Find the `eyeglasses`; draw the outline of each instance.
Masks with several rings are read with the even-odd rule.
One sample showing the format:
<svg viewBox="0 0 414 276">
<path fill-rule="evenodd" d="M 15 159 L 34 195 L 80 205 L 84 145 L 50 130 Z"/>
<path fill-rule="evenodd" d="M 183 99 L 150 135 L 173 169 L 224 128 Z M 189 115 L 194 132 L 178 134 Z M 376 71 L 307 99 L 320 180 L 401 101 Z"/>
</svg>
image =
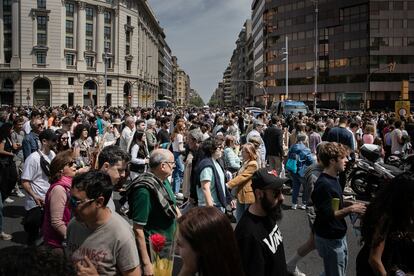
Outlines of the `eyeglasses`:
<svg viewBox="0 0 414 276">
<path fill-rule="evenodd" d="M 71 196 L 69 200 L 69 203 L 72 208 L 76 208 L 79 206 L 77 205 L 83 204 L 87 204 L 92 202 L 96 200 L 94 199 L 92 199 L 80 200 L 75 197 Z"/>
<path fill-rule="evenodd" d="M 40 123 L 40 124 L 35 125 L 38 127 L 43 127 L 43 124 Z"/>
<path fill-rule="evenodd" d="M 175 165 L 175 161 L 166 161 L 162 163 L 167 163 L 170 167 L 174 167 Z"/>
</svg>

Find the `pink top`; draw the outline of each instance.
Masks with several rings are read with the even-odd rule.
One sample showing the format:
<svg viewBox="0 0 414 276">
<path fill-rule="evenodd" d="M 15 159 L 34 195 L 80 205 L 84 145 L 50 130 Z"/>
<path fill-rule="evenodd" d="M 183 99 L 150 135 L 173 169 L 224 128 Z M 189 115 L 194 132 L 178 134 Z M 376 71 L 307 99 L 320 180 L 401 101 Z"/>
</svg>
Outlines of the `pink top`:
<svg viewBox="0 0 414 276">
<path fill-rule="evenodd" d="M 62 176 L 58 181 L 51 185 L 46 195 L 45 200 L 45 208 L 44 219 L 42 227 L 42 230 L 45 243 L 51 246 L 60 248 L 62 247 L 62 243 L 66 238 L 66 234 L 67 226 L 71 218 L 71 212 L 69 207 L 67 203 L 69 199 L 69 192 L 71 187 L 72 179 L 71 177 Z"/>
</svg>

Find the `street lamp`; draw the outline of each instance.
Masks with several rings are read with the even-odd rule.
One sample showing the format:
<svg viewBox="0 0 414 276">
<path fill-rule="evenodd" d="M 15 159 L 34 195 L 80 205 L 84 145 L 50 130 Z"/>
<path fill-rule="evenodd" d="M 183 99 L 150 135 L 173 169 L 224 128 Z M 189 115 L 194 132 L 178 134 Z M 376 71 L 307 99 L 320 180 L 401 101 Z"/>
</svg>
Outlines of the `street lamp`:
<svg viewBox="0 0 414 276">
<path fill-rule="evenodd" d="M 149 78 L 150 80 L 149 76 L 148 63 L 148 58 L 152 58 L 152 55 L 147 55 L 146 58 L 146 71 L 147 77 L 143 78 L 148 82 Z M 147 109 L 148 106 L 148 100 L 149 92 L 148 94 L 149 90 L 149 84 L 146 84 L 147 87 L 145 95 L 146 100 L 146 104 L 145 105 Z"/>
<path fill-rule="evenodd" d="M 314 73 L 314 109 L 313 107 L 314 114 L 316 113 L 317 105 L 317 97 L 318 89 L 317 91 L 318 75 L 318 60 L 319 44 L 318 15 L 319 12 L 318 7 L 318 0 L 312 0 L 312 1 L 315 5 L 315 48 Z"/>
<path fill-rule="evenodd" d="M 108 56 L 108 50 L 110 50 L 106 47 L 105 46 L 104 57 L 104 82 L 105 80 L 104 87 L 104 101 L 106 107 L 107 105 L 107 62 L 109 57 Z"/>
<path fill-rule="evenodd" d="M 390 72 L 394 72 L 396 64 L 396 62 L 391 62 L 386 66 L 375 70 L 371 72 L 367 75 L 366 86 L 367 84 L 367 89 L 365 90 L 364 97 L 364 110 L 366 113 L 367 109 L 367 93 L 370 92 L 370 79 L 373 74 L 378 72 L 387 70 Z"/>
<path fill-rule="evenodd" d="M 264 85 L 261 83 L 255 80 L 250 80 L 250 79 L 248 80 L 231 80 L 231 82 L 251 82 L 259 86 L 263 91 L 264 96 L 265 100 L 265 111 L 267 110 L 267 106 L 268 94 L 266 89 Z"/>
<path fill-rule="evenodd" d="M 285 61 L 285 97 L 286 101 L 288 99 L 289 89 L 289 83 L 288 85 L 289 77 L 289 56 L 288 41 L 288 37 L 286 34 L 285 39 L 285 48 L 282 48 L 282 55 L 286 56 L 281 60 L 284 61 Z"/>
</svg>

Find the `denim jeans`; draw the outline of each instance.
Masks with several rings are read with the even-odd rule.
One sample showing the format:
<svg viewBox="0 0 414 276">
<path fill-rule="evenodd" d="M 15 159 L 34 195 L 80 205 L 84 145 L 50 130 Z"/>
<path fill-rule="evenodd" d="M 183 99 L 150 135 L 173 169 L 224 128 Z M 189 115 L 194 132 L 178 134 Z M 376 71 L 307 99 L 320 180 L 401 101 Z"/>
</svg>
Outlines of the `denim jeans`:
<svg viewBox="0 0 414 276">
<path fill-rule="evenodd" d="M 179 152 L 173 152 L 174 158 L 176 163 L 175 164 L 175 169 L 174 169 L 172 177 L 173 177 L 173 185 L 172 185 L 174 193 L 178 193 L 180 190 L 180 189 L 184 174 L 184 163 L 181 157 L 181 153 Z"/>
<path fill-rule="evenodd" d="M 320 237 L 315 234 L 315 245 L 317 250 L 319 254 L 322 258 L 324 263 L 324 268 L 325 272 L 320 275 L 326 276 L 345 276 L 347 267 L 348 257 L 348 251 L 346 237 L 345 235 L 342 239 L 327 239 Z"/>
<path fill-rule="evenodd" d="M 300 190 L 300 187 L 303 185 L 305 189 L 304 181 L 305 183 L 305 179 L 297 174 L 291 174 L 292 182 L 292 204 L 297 204 L 298 202 L 298 198 Z M 306 199 L 305 196 L 302 196 L 302 204 L 306 205 L 307 201 L 307 197 Z M 304 191 L 303 194 L 304 195 L 308 194 Z"/>
<path fill-rule="evenodd" d="M 236 219 L 237 223 L 239 222 L 244 212 L 249 208 L 250 204 L 246 204 L 240 203 L 237 199 L 236 212 Z"/>
<path fill-rule="evenodd" d="M 3 201 L 2 196 L 0 191 L 0 233 L 3 232 Z"/>
</svg>

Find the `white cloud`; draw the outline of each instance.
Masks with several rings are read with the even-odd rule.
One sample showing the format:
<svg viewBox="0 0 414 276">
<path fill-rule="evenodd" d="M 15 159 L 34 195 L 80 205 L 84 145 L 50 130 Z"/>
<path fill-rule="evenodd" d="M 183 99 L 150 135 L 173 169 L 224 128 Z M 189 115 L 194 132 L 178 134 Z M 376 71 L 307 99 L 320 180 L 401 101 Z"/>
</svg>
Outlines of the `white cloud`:
<svg viewBox="0 0 414 276">
<path fill-rule="evenodd" d="M 216 88 L 229 61 L 238 35 L 246 19 L 250 18 L 251 10 L 251 0 L 148 0 L 167 36 L 166 40 L 172 49 L 173 55 L 177 55 L 179 64 L 191 77 L 191 86 L 199 92 L 205 101 L 208 101 L 212 93 Z"/>
</svg>

